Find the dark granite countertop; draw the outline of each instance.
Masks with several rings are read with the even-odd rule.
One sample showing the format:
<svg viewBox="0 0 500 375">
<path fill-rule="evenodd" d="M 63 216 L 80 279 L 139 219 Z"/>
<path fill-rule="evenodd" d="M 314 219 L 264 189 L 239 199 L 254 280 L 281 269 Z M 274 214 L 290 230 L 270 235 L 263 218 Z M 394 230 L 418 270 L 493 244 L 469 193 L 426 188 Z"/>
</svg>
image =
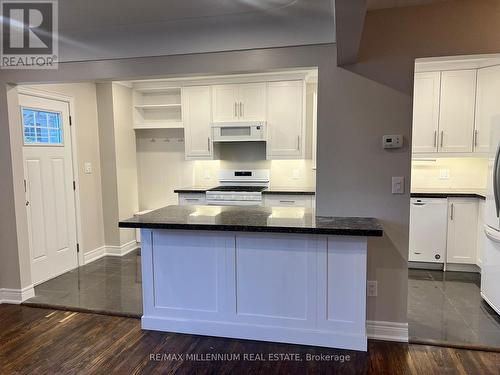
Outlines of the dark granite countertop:
<svg viewBox="0 0 500 375">
<path fill-rule="evenodd" d="M 164 207 L 146 214 L 118 222 L 120 228 L 175 229 L 260 232 L 295 233 L 358 236 L 383 236 L 383 228 L 377 219 L 360 217 L 317 217 L 314 210 L 296 207 L 280 207 L 206 206 L 183 206 L 174 205 Z"/>
<path fill-rule="evenodd" d="M 213 186 L 211 187 L 191 186 L 192 187 L 188 187 L 176 189 L 175 188 L 174 193 L 204 193 L 208 190 L 212 188 L 213 188 Z"/>
<path fill-rule="evenodd" d="M 315 189 L 307 187 L 308 188 L 280 187 L 271 187 L 261 192 L 264 194 L 283 194 L 306 195 L 315 195 Z M 176 189 L 175 188 L 174 193 L 203 193 L 209 190 L 214 187 L 200 187 L 194 186 L 192 187 L 188 187 Z"/>
<path fill-rule="evenodd" d="M 410 195 L 411 198 L 467 198 L 471 198 L 486 199 L 484 193 L 476 192 L 460 192 L 455 191 L 451 192 L 411 192 Z"/>
<path fill-rule="evenodd" d="M 287 187 L 269 187 L 269 188 L 263 191 L 262 190 L 262 194 L 283 194 L 304 195 L 315 195 L 315 188 L 305 187 L 307 188 Z"/>
</svg>

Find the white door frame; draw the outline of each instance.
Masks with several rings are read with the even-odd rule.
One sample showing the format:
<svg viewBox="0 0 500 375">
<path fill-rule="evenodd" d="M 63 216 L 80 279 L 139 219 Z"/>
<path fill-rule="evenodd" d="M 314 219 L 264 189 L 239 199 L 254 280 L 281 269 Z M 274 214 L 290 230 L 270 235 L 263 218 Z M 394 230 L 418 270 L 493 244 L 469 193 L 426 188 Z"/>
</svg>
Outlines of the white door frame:
<svg viewBox="0 0 500 375">
<path fill-rule="evenodd" d="M 70 131 L 71 133 L 71 145 L 72 167 L 73 179 L 76 185 L 76 190 L 74 190 L 75 214 L 77 245 L 79 249 L 77 256 L 78 262 L 78 266 L 84 265 L 84 259 L 83 252 L 81 248 L 82 231 L 81 224 L 81 210 L 79 188 L 79 182 L 77 152 L 75 110 L 74 101 L 74 97 L 69 96 L 53 92 L 19 86 L 17 86 L 18 94 L 22 94 L 36 97 L 64 102 L 68 104 L 69 110 L 69 114 L 71 121 Z"/>
</svg>

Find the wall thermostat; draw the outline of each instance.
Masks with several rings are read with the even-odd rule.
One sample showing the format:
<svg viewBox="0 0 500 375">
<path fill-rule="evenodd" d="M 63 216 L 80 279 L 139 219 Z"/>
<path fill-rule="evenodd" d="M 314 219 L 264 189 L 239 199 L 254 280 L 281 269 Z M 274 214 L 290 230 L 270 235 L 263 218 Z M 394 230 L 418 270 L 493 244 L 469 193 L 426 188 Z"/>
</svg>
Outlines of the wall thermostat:
<svg viewBox="0 0 500 375">
<path fill-rule="evenodd" d="M 385 149 L 389 149 L 402 148 L 403 146 L 403 136 L 401 135 L 384 135 L 383 138 L 383 148 Z"/>
</svg>

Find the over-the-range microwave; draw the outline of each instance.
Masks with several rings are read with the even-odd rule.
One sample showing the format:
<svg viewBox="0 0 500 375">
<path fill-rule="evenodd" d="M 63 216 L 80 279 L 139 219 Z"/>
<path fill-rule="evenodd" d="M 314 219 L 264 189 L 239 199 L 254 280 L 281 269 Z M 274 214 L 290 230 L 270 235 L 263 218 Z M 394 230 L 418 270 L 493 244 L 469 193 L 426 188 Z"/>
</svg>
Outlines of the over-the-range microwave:
<svg viewBox="0 0 500 375">
<path fill-rule="evenodd" d="M 256 122 L 239 122 L 217 123 L 212 123 L 212 138 L 214 142 L 230 142 L 253 141 L 266 141 L 265 122 L 258 121 Z"/>
</svg>

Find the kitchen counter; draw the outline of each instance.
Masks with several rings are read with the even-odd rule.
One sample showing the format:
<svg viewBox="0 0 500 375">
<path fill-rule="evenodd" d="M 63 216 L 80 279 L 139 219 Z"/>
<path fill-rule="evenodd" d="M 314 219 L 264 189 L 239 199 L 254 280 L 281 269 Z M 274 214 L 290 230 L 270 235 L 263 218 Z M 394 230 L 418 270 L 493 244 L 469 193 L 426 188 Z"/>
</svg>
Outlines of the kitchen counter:
<svg viewBox="0 0 500 375">
<path fill-rule="evenodd" d="M 353 217 L 316 217 L 314 210 L 296 207 L 278 207 L 210 206 L 182 206 L 175 205 L 162 208 L 143 215 L 120 221 L 119 227 L 126 228 L 173 229 L 196 230 L 210 230 L 256 232 L 297 233 L 355 236 L 382 236 L 383 230 L 379 222 L 375 218 Z"/>
<path fill-rule="evenodd" d="M 305 207 L 200 206 L 169 206 L 118 223 L 121 228 L 141 228 L 141 259 L 144 314 L 141 319 L 142 329 L 150 330 L 320 346 L 367 351 L 366 316 L 366 297 L 368 236 L 383 236 L 383 229 L 375 218 L 316 217 L 315 212 Z"/>
<path fill-rule="evenodd" d="M 262 191 L 262 194 L 283 194 L 304 195 L 315 195 L 315 188 L 305 187 L 307 188 L 295 187 L 270 187 Z M 208 187 L 198 187 L 194 186 L 192 187 L 188 187 L 176 189 L 175 188 L 174 193 L 204 193 L 209 190 L 216 186 Z"/>
<path fill-rule="evenodd" d="M 305 187 L 306 188 L 288 187 L 269 187 L 269 188 L 263 191 L 262 190 L 262 194 L 283 194 L 304 195 L 315 195 L 315 188 Z"/>
<path fill-rule="evenodd" d="M 412 190 L 410 196 L 413 198 L 472 198 L 485 199 L 486 195 L 486 191 L 480 189 L 476 190 L 456 189 L 416 189 Z"/>
<path fill-rule="evenodd" d="M 208 190 L 214 187 L 208 187 L 190 186 L 192 187 L 188 187 L 176 189 L 175 188 L 174 193 L 204 193 Z"/>
</svg>

